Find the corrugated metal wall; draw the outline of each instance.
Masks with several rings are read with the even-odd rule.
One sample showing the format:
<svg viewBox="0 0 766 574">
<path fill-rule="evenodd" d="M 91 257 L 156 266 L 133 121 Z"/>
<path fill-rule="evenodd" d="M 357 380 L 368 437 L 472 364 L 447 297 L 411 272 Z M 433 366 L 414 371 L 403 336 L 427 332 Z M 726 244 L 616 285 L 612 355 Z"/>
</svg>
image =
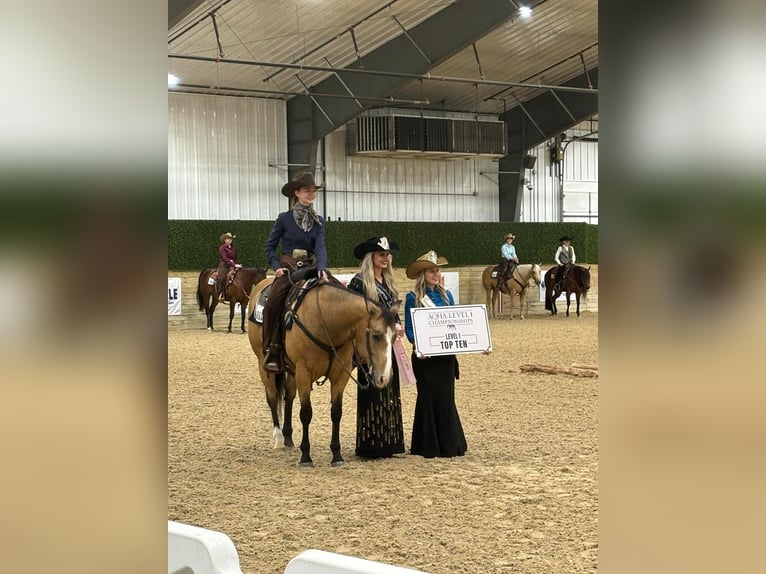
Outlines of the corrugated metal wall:
<svg viewBox="0 0 766 574">
<path fill-rule="evenodd" d="M 287 179 L 287 138 L 286 105 L 280 100 L 170 93 L 168 99 L 168 219 L 271 220 L 288 206 L 279 191 Z M 346 130 L 343 126 L 325 138 L 324 149 L 326 191 L 319 193 L 315 205 L 319 213 L 334 220 L 355 221 L 497 221 L 499 216 L 497 176 L 487 175 L 497 171 L 497 163 L 487 159 L 438 160 L 376 158 L 346 155 Z M 547 144 L 542 144 L 531 152 L 538 158 L 534 170 L 526 172 L 531 181 L 531 190 L 525 187 L 522 199 L 521 222 L 561 221 L 563 199 L 564 220 L 597 222 L 598 145 L 591 142 L 573 142 L 567 146 L 564 162 L 563 195 L 559 192 L 561 183 L 551 165 Z M 586 122 L 566 132 L 569 139 L 583 135 L 592 130 L 592 122 Z M 590 211 L 583 216 L 580 212 L 584 204 Z"/>
<path fill-rule="evenodd" d="M 466 160 L 439 160 L 379 158 L 346 155 L 346 130 L 343 126 L 325 138 L 326 179 L 327 183 L 326 199 L 321 198 L 316 202 L 326 215 L 334 220 L 370 221 L 497 221 L 499 212 L 497 183 L 480 175 L 481 171 L 496 171 L 496 165 L 489 160 L 470 159 Z"/>
<path fill-rule="evenodd" d="M 279 192 L 287 177 L 286 167 L 276 168 L 268 166 L 287 164 L 286 108 L 285 101 L 172 93 L 168 93 L 168 219 L 175 219 L 268 220 L 287 207 L 286 199 Z"/>
<path fill-rule="evenodd" d="M 528 222 L 561 221 L 582 221 L 598 224 L 598 142 L 588 141 L 571 141 L 579 137 L 584 137 L 598 129 L 597 121 L 586 121 L 565 132 L 570 143 L 566 146 L 563 164 L 563 177 L 559 179 L 559 174 L 550 157 L 549 146 L 551 142 L 544 142 L 529 153 L 537 157 L 534 170 L 526 172 L 532 188 L 524 187 L 521 209 L 521 221 Z"/>
</svg>

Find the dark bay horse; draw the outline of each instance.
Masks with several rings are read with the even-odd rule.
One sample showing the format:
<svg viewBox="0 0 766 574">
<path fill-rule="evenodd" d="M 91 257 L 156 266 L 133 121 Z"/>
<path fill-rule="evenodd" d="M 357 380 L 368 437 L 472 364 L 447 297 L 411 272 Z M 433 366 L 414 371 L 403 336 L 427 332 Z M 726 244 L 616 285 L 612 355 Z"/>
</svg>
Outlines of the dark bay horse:
<svg viewBox="0 0 766 574">
<path fill-rule="evenodd" d="M 519 299 L 519 318 L 524 320 L 524 305 L 527 289 L 531 280 L 539 287 L 542 281 L 541 268 L 539 264 L 522 264 L 515 267 L 511 278 L 506 281 L 506 286 L 510 293 L 510 318 L 513 319 L 513 314 L 514 302 L 517 295 Z M 497 265 L 486 267 L 482 274 L 482 283 L 486 293 L 487 309 L 491 318 L 496 318 L 496 305 L 500 292 L 497 285 L 498 279 L 492 276 L 492 272 L 498 269 Z"/>
<path fill-rule="evenodd" d="M 230 301 L 228 333 L 232 333 L 232 324 L 235 311 L 236 303 L 240 303 L 241 311 L 241 327 L 242 333 L 246 332 L 245 325 L 246 309 L 252 287 L 266 277 L 266 270 L 257 268 L 240 268 L 236 274 L 233 283 L 227 287 Z M 215 293 L 215 285 L 209 284 L 208 280 L 215 270 L 213 267 L 201 271 L 198 279 L 197 300 L 200 311 L 204 310 L 206 314 L 208 331 L 213 331 L 213 314 L 218 303 L 218 299 Z"/>
<path fill-rule="evenodd" d="M 371 380 L 376 387 L 382 388 L 389 384 L 393 372 L 391 347 L 395 334 L 397 306 L 389 310 L 338 284 L 323 283 L 308 290 L 299 306 L 292 314 L 293 325 L 285 332 L 285 373 L 276 374 L 265 370 L 262 343 L 262 324 L 248 321 L 248 335 L 251 346 L 258 359 L 260 375 L 265 387 L 266 397 L 272 414 L 274 447 L 292 446 L 292 404 L 297 392 L 300 402 L 300 418 L 302 425 L 300 466 L 314 466 L 310 454 L 309 429 L 313 414 L 311 396 L 313 383 L 324 376 L 330 380 L 332 435 L 330 445 L 333 467 L 343 463 L 339 434 L 343 394 L 355 362 L 369 365 Z M 271 277 L 257 285 L 250 299 L 250 308 L 255 310 L 256 317 L 261 311 L 258 301 L 262 291 L 274 281 Z M 280 429 L 279 406 L 284 408 L 283 422 Z"/>
<path fill-rule="evenodd" d="M 556 300 L 563 290 L 566 294 L 566 299 L 567 305 L 566 316 L 569 317 L 570 301 L 570 294 L 574 292 L 576 301 L 576 313 L 579 318 L 580 314 L 580 296 L 587 300 L 587 293 L 591 286 L 590 267 L 586 268 L 578 265 L 572 265 L 558 290 L 554 290 L 556 267 L 548 271 L 545 276 L 546 298 L 545 306 L 546 310 L 550 310 L 552 315 L 557 315 L 557 309 Z"/>
</svg>

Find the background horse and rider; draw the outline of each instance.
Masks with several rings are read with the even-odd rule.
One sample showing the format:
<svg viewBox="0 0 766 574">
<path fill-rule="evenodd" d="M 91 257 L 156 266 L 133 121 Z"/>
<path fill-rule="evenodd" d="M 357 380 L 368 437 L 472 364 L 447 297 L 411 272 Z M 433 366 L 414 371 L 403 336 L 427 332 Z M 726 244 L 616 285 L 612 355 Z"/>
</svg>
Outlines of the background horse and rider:
<svg viewBox="0 0 766 574">
<path fill-rule="evenodd" d="M 510 305 L 509 318 L 513 318 L 514 303 L 517 295 L 519 300 L 519 318 L 524 320 L 524 306 L 528 285 L 533 281 L 535 285 L 540 286 L 542 279 L 540 264 L 521 264 L 516 265 L 509 279 L 504 283 L 510 298 Z M 482 283 L 486 293 L 486 305 L 491 318 L 497 318 L 496 308 L 498 299 L 501 292 L 498 286 L 499 277 L 493 277 L 493 272 L 499 271 L 499 266 L 492 265 L 485 268 L 482 274 Z"/>
<path fill-rule="evenodd" d="M 276 373 L 264 370 L 263 326 L 260 320 L 264 300 L 260 296 L 275 278 L 269 277 L 257 285 L 250 298 L 250 309 L 254 310 L 255 321 L 251 320 L 248 326 L 248 335 L 251 346 L 258 359 L 260 374 L 272 416 L 274 448 L 281 446 L 292 447 L 292 404 L 297 392 L 300 402 L 300 416 L 302 431 L 300 466 L 313 466 L 310 451 L 309 429 L 313 413 L 310 395 L 315 381 L 324 378 L 330 380 L 332 435 L 330 445 L 333 466 L 341 464 L 340 424 L 344 389 L 356 364 L 368 365 L 370 380 L 380 389 L 389 384 L 393 372 L 391 347 L 395 334 L 397 306 L 389 310 L 336 282 L 320 283 L 310 288 L 300 287 L 302 298 L 297 301 L 289 294 L 285 307 L 289 310 L 290 327 L 285 329 L 284 342 L 284 372 Z M 280 410 L 284 411 L 280 426 Z"/>
<path fill-rule="evenodd" d="M 550 310 L 552 315 L 557 315 L 557 307 L 556 300 L 563 291 L 566 295 L 566 316 L 569 317 L 570 301 L 570 294 L 574 293 L 576 301 L 576 315 L 580 317 L 580 297 L 587 299 L 588 292 L 591 287 L 591 282 L 590 267 L 586 268 L 578 265 L 570 265 L 559 284 L 557 286 L 555 281 L 556 273 L 556 267 L 550 269 L 545 275 L 545 286 L 546 290 L 545 309 Z"/>
<path fill-rule="evenodd" d="M 228 332 L 232 333 L 232 324 L 235 311 L 236 303 L 240 303 L 241 313 L 241 329 L 243 333 L 246 331 L 245 326 L 246 309 L 252 287 L 266 278 L 266 270 L 257 268 L 238 268 L 232 283 L 226 287 L 229 301 L 229 319 Z M 198 280 L 198 286 L 196 295 L 200 311 L 204 310 L 207 318 L 207 331 L 213 331 L 213 314 L 219 302 L 216 293 L 215 283 L 211 284 L 209 280 L 216 268 L 209 268 L 201 271 Z"/>
</svg>

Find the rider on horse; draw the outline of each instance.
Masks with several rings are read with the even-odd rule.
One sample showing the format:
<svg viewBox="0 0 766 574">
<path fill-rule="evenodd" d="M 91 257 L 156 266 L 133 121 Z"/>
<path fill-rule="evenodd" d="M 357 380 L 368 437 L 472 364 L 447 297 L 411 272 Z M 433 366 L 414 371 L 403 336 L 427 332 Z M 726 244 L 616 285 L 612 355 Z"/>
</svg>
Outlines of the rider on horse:
<svg viewBox="0 0 766 574">
<path fill-rule="evenodd" d="M 236 249 L 233 245 L 233 238 L 237 237 L 228 232 L 220 236 L 219 240 L 221 244 L 219 248 L 219 265 L 216 271 L 217 275 L 216 290 L 218 296 L 219 302 L 228 303 L 226 287 L 227 283 L 227 276 L 234 271 L 242 267 L 237 261 L 237 253 Z"/>
<path fill-rule="evenodd" d="M 572 238 L 567 235 L 560 237 L 561 244 L 558 248 L 554 257 L 558 266 L 555 279 L 554 290 L 558 291 L 562 290 L 562 283 L 569 270 L 570 266 L 574 264 L 576 260 L 574 250 L 571 244 Z"/>
<path fill-rule="evenodd" d="M 507 282 L 512 276 L 514 268 L 518 265 L 519 260 L 516 252 L 515 247 L 512 243 L 516 236 L 509 232 L 505 237 L 505 242 L 501 247 L 502 258 L 498 267 L 497 280 L 498 289 L 504 293 L 509 294 L 507 286 Z"/>
<path fill-rule="evenodd" d="M 304 172 L 284 185 L 281 191 L 291 201 L 291 210 L 279 214 L 265 246 L 265 256 L 268 263 L 275 272 L 275 279 L 272 285 L 268 300 L 263 311 L 263 332 L 264 370 L 280 373 L 283 369 L 282 357 L 284 324 L 283 311 L 284 302 L 291 287 L 289 272 L 306 267 L 316 267 L 319 271 L 320 279 L 327 281 L 327 258 L 324 219 L 315 212 L 313 208 L 317 187 L 312 174 Z M 277 245 L 281 242 L 281 257 L 277 255 Z"/>
</svg>

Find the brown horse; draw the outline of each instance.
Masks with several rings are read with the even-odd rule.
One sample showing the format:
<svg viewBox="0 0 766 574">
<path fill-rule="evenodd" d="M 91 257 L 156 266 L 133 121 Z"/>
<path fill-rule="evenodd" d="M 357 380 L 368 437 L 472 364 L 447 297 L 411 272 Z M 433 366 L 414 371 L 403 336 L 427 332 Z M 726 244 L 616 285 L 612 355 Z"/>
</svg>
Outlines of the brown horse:
<svg viewBox="0 0 766 574">
<path fill-rule="evenodd" d="M 370 378 L 375 387 L 382 388 L 389 384 L 393 372 L 391 347 L 395 334 L 397 306 L 389 310 L 338 284 L 323 283 L 308 290 L 298 308 L 291 312 L 292 325 L 285 333 L 285 373 L 275 374 L 265 370 L 262 343 L 262 324 L 251 320 L 248 324 L 248 335 L 251 346 L 258 359 L 261 379 L 264 384 L 268 403 L 272 414 L 274 445 L 292 447 L 292 404 L 297 391 L 300 401 L 300 419 L 303 426 L 300 466 L 314 466 L 310 454 L 309 428 L 313 413 L 310 396 L 314 382 L 323 377 L 330 379 L 332 434 L 330 445 L 333 467 L 343 463 L 339 434 L 343 394 L 355 363 L 369 365 Z M 256 320 L 260 317 L 261 309 L 259 299 L 263 290 L 273 282 L 273 278 L 268 278 L 257 285 L 250 299 L 250 308 L 255 310 Z M 285 410 L 281 429 L 279 418 L 279 406 Z"/>
<path fill-rule="evenodd" d="M 527 288 L 532 280 L 538 286 L 542 283 L 540 264 L 523 264 L 515 267 L 511 278 L 506 281 L 506 286 L 510 294 L 510 318 L 513 319 L 513 310 L 515 298 L 518 294 L 519 300 L 519 318 L 524 320 L 524 305 Z M 493 266 L 486 267 L 482 274 L 482 283 L 486 293 L 486 305 L 491 318 L 496 318 L 496 305 L 500 292 L 497 285 L 498 279 L 492 276 L 492 272 L 497 270 L 499 266 Z"/>
<path fill-rule="evenodd" d="M 576 315 L 580 317 L 580 296 L 587 300 L 587 293 L 591 286 L 590 267 L 586 268 L 578 265 L 571 265 L 570 268 L 558 289 L 554 289 L 556 271 L 555 267 L 549 270 L 545 275 L 546 296 L 545 309 L 550 310 L 552 315 L 557 315 L 557 309 L 556 300 L 563 290 L 566 294 L 566 299 L 567 305 L 566 312 L 566 316 L 569 317 L 570 301 L 570 294 L 574 292 L 576 301 Z"/>
<path fill-rule="evenodd" d="M 252 287 L 266 277 L 266 271 L 258 268 L 240 268 L 236 273 L 233 283 L 227 287 L 230 303 L 228 332 L 232 333 L 232 324 L 235 311 L 236 303 L 240 303 L 241 311 L 241 327 L 242 333 L 246 332 L 245 326 L 246 308 Z M 209 280 L 215 269 L 209 268 L 201 271 L 198 279 L 197 300 L 200 311 L 204 310 L 206 314 L 208 331 L 213 331 L 213 313 L 219 302 L 215 292 L 215 284 L 210 284 Z"/>
</svg>

